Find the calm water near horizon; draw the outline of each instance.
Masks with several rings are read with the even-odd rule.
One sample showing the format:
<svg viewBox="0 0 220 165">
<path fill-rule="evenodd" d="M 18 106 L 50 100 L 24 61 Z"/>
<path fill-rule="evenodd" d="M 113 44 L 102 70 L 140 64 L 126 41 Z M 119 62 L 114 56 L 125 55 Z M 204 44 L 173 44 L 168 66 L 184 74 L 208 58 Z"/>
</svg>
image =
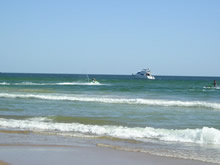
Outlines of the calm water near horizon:
<svg viewBox="0 0 220 165">
<path fill-rule="evenodd" d="M 30 74 L 8 73 L 0 73 L 0 143 L 29 143 L 33 144 L 38 143 L 37 139 L 43 139 L 50 136 L 50 141 L 44 141 L 53 144 L 59 143 L 71 145 L 80 141 L 81 145 L 88 144 L 96 144 L 120 149 L 150 153 L 157 155 L 176 157 L 199 160 L 216 163 L 220 163 L 220 77 L 155 76 L 157 80 L 145 80 L 135 79 L 128 75 L 88 75 L 62 74 Z M 215 88 L 211 87 L 215 79 L 219 85 Z M 5 133 L 4 130 L 14 131 L 14 135 Z M 98 82 L 94 83 L 90 82 L 94 76 Z M 18 133 L 16 131 L 26 131 L 30 134 L 22 133 Z"/>
</svg>

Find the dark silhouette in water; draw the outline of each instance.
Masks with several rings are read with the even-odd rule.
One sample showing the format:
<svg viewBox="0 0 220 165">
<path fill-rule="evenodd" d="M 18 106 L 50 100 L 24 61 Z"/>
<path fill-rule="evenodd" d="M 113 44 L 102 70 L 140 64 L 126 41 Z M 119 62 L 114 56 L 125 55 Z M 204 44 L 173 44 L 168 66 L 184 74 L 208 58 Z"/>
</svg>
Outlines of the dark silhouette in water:
<svg viewBox="0 0 220 165">
<path fill-rule="evenodd" d="M 94 83 L 96 83 L 97 82 L 95 78 L 93 78 L 92 81 Z"/>
<path fill-rule="evenodd" d="M 215 88 L 216 86 L 217 88 L 217 83 L 215 79 L 213 84 Z"/>
</svg>

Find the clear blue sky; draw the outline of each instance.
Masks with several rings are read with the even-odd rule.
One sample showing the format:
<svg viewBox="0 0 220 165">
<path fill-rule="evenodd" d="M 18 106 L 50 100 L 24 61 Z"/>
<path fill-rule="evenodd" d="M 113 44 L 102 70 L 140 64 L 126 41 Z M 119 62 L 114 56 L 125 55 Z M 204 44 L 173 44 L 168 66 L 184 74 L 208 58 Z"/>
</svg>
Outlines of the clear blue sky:
<svg viewBox="0 0 220 165">
<path fill-rule="evenodd" d="M 58 0 L 0 0 L 0 72 L 50 73 L 109 74 L 129 74 L 134 73 L 144 68 L 149 67 L 154 75 L 173 75 L 206 76 L 220 76 L 220 0 Z"/>
</svg>

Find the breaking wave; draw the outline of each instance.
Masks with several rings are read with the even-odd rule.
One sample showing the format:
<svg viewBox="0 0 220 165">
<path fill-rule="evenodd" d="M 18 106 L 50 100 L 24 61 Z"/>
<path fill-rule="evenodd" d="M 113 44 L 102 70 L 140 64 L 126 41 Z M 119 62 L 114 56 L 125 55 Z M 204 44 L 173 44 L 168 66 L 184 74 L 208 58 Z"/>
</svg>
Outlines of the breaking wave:
<svg viewBox="0 0 220 165">
<path fill-rule="evenodd" d="M 194 129 L 163 129 L 148 127 L 143 128 L 139 127 L 131 128 L 132 127 L 115 126 L 103 125 L 105 126 L 93 125 L 88 125 L 76 123 L 53 123 L 50 119 L 46 118 L 32 118 L 24 120 L 6 119 L 0 118 L 0 127 L 6 128 L 17 129 L 28 131 L 40 131 L 64 133 L 68 133 L 69 135 L 73 134 L 80 133 L 98 136 L 107 136 L 120 138 L 125 139 L 131 139 L 135 140 L 144 141 L 148 138 L 162 141 L 173 142 L 185 142 L 189 143 L 208 144 L 220 144 L 220 130 L 213 128 L 206 127 Z"/>
<path fill-rule="evenodd" d="M 5 82 L 1 82 L 0 85 L 10 85 L 10 83 Z"/>
<path fill-rule="evenodd" d="M 56 83 L 56 85 L 105 85 L 98 82 L 86 82 L 88 83 L 80 82 L 64 82 L 60 83 Z"/>
<path fill-rule="evenodd" d="M 100 97 L 96 96 L 92 97 L 68 95 L 50 95 L 30 94 L 16 94 L 0 93 L 0 97 L 3 98 L 13 98 L 32 99 L 36 99 L 51 100 L 70 101 L 92 102 L 108 103 L 115 104 L 127 104 L 142 105 L 161 106 L 165 106 L 170 107 L 168 106 L 187 107 L 201 107 L 215 109 L 220 109 L 220 103 L 209 102 L 199 101 L 187 101 L 171 100 L 153 99 L 133 98 L 135 99 L 129 98 L 110 98 Z"/>
<path fill-rule="evenodd" d="M 86 85 L 84 86 L 88 85 L 86 86 L 93 85 L 106 85 L 108 84 L 103 84 L 99 82 L 68 82 L 52 83 L 41 83 L 27 82 L 13 83 L 1 82 L 0 85 L 9 85 L 24 86 L 30 86 L 28 85 L 35 86 L 45 86 L 43 85 L 48 86 L 63 85 L 63 86 L 68 85 Z"/>
</svg>

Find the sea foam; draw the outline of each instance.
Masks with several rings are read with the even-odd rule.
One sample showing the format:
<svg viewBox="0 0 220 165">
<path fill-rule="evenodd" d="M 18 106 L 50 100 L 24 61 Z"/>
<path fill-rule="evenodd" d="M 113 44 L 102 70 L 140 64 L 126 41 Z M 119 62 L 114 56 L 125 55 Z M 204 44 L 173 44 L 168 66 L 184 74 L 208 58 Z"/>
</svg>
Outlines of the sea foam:
<svg viewBox="0 0 220 165">
<path fill-rule="evenodd" d="M 55 83 L 55 85 L 105 85 L 98 82 L 63 82 L 61 83 Z"/>
<path fill-rule="evenodd" d="M 58 100 L 62 101 L 63 100 L 68 101 L 72 101 L 91 102 L 110 103 L 113 104 L 132 104 L 158 106 L 169 106 L 188 107 L 201 107 L 215 109 L 220 109 L 220 103 L 211 102 L 199 101 L 187 101 L 171 100 L 153 99 L 133 98 L 120 98 L 94 97 L 83 96 L 65 95 L 51 95 L 31 94 L 14 94 L 4 93 L 0 93 L 0 97 L 5 98 L 15 98 L 30 99 L 34 99 L 53 100 Z"/>
<path fill-rule="evenodd" d="M 0 127 L 5 128 L 13 129 L 17 129 L 31 131 L 56 132 L 72 134 L 74 136 L 75 133 L 80 133 L 93 135 L 98 136 L 107 136 L 120 138 L 125 139 L 133 139 L 141 141 L 145 141 L 147 139 L 153 139 L 161 141 L 174 142 L 185 142 L 189 143 L 208 144 L 220 144 L 220 130 L 213 128 L 206 127 L 194 129 L 163 129 L 148 127 L 143 128 L 139 127 L 135 127 L 133 128 L 129 127 L 117 126 L 110 126 L 106 125 L 102 126 L 96 125 L 88 125 L 76 123 L 55 123 L 51 121 L 46 118 L 34 118 L 23 120 L 6 119 L 0 118 Z"/>
<path fill-rule="evenodd" d="M 106 85 L 108 84 L 103 84 L 99 82 L 67 82 L 51 83 L 41 83 L 29 82 L 25 82 L 13 83 L 1 82 L 0 85 L 8 85 L 23 86 L 54 86 L 58 85 L 63 86 L 78 85 L 78 86 L 82 85 L 83 86 L 98 85 Z"/>
<path fill-rule="evenodd" d="M 1 82 L 0 85 L 10 85 L 10 83 L 5 82 Z"/>
</svg>

